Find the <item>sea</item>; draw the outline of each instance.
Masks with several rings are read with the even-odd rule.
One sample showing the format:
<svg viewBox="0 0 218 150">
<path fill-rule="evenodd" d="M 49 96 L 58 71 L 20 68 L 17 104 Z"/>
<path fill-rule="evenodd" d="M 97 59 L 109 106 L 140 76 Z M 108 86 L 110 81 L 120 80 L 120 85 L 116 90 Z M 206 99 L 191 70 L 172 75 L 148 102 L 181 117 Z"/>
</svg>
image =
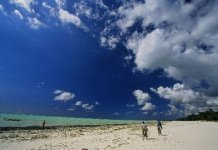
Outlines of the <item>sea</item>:
<svg viewBox="0 0 218 150">
<path fill-rule="evenodd" d="M 103 119 L 99 119 L 85 118 L 65 117 L 44 116 L 34 115 L 14 114 L 13 114 L 0 114 L 0 127 L 26 127 L 37 126 L 41 126 L 44 119 L 46 122 L 46 126 L 90 126 L 105 125 L 132 124 L 138 124 L 142 122 L 138 120 L 121 120 Z"/>
</svg>

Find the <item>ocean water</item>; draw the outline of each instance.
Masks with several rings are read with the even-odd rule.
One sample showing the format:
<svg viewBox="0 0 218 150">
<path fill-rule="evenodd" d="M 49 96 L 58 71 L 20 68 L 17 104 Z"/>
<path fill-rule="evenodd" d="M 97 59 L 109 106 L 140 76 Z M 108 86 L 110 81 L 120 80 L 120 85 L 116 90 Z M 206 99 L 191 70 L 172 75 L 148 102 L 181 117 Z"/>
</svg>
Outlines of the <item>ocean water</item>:
<svg viewBox="0 0 218 150">
<path fill-rule="evenodd" d="M 46 126 L 75 126 L 82 125 L 80 126 L 91 125 L 98 125 L 117 124 L 129 124 L 138 123 L 138 124 L 142 121 L 132 120 L 118 120 L 104 119 L 100 119 L 82 118 L 64 117 L 57 117 L 45 116 L 27 115 L 9 114 L 0 114 L 0 127 L 20 127 L 37 126 L 41 126 L 43 120 L 47 121 L 46 122 Z M 13 121 L 14 119 L 18 120 L 20 121 Z"/>
</svg>

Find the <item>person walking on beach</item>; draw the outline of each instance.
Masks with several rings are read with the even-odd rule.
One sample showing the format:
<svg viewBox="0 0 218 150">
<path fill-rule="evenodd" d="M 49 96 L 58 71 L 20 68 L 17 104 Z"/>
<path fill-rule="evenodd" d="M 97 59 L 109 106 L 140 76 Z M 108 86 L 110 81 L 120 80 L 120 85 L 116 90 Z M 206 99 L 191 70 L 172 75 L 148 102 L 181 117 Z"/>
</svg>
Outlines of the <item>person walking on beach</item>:
<svg viewBox="0 0 218 150">
<path fill-rule="evenodd" d="M 45 127 L 45 120 L 43 120 L 42 125 L 43 130 Z"/>
<path fill-rule="evenodd" d="M 141 127 L 142 129 L 142 137 L 143 141 L 145 136 L 147 140 L 148 137 L 148 133 L 147 135 L 148 130 L 147 126 L 143 120 Z"/>
<path fill-rule="evenodd" d="M 162 128 L 163 130 L 162 125 L 159 119 L 157 122 L 158 135 L 162 135 L 161 130 Z"/>
</svg>

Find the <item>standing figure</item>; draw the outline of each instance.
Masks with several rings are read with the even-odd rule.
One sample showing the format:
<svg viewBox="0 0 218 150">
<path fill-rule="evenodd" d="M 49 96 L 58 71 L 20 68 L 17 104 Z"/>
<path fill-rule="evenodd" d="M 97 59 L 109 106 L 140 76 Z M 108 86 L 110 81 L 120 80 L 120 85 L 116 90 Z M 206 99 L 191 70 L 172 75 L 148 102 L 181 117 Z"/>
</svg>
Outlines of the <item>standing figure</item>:
<svg viewBox="0 0 218 150">
<path fill-rule="evenodd" d="M 147 140 L 148 137 L 148 133 L 147 135 L 148 130 L 147 126 L 144 122 L 143 120 L 141 127 L 142 127 L 142 137 L 143 141 L 145 136 Z"/>
<path fill-rule="evenodd" d="M 45 127 L 45 120 L 43 120 L 42 125 L 43 130 Z"/>
<path fill-rule="evenodd" d="M 158 135 L 162 135 L 161 130 L 162 128 L 163 130 L 162 125 L 159 119 L 157 122 Z"/>
</svg>

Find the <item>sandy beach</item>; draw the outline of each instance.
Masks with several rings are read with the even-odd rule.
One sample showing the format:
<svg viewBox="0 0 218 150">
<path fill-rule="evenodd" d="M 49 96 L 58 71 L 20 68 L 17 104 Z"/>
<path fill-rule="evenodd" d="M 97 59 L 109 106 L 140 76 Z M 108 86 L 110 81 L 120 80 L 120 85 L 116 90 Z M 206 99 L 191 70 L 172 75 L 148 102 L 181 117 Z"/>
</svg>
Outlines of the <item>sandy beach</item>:
<svg viewBox="0 0 218 150">
<path fill-rule="evenodd" d="M 115 149 L 122 150 L 131 149 L 141 150 L 145 149 L 166 150 L 217 150 L 218 146 L 217 138 L 218 128 L 218 123 L 214 122 L 178 122 L 174 121 L 172 122 L 165 122 L 163 126 L 162 136 L 158 136 L 156 126 L 154 125 L 149 125 L 148 127 L 149 131 L 148 135 L 148 139 L 142 140 L 141 134 L 141 130 L 140 125 L 133 124 L 131 125 L 116 125 L 92 127 L 60 127 L 53 129 L 47 129 L 41 130 L 37 129 L 33 130 L 18 130 L 0 131 L 0 150 L 39 150 L 66 150 L 73 149 L 77 150 L 88 149 L 92 150 L 111 149 Z"/>
</svg>

